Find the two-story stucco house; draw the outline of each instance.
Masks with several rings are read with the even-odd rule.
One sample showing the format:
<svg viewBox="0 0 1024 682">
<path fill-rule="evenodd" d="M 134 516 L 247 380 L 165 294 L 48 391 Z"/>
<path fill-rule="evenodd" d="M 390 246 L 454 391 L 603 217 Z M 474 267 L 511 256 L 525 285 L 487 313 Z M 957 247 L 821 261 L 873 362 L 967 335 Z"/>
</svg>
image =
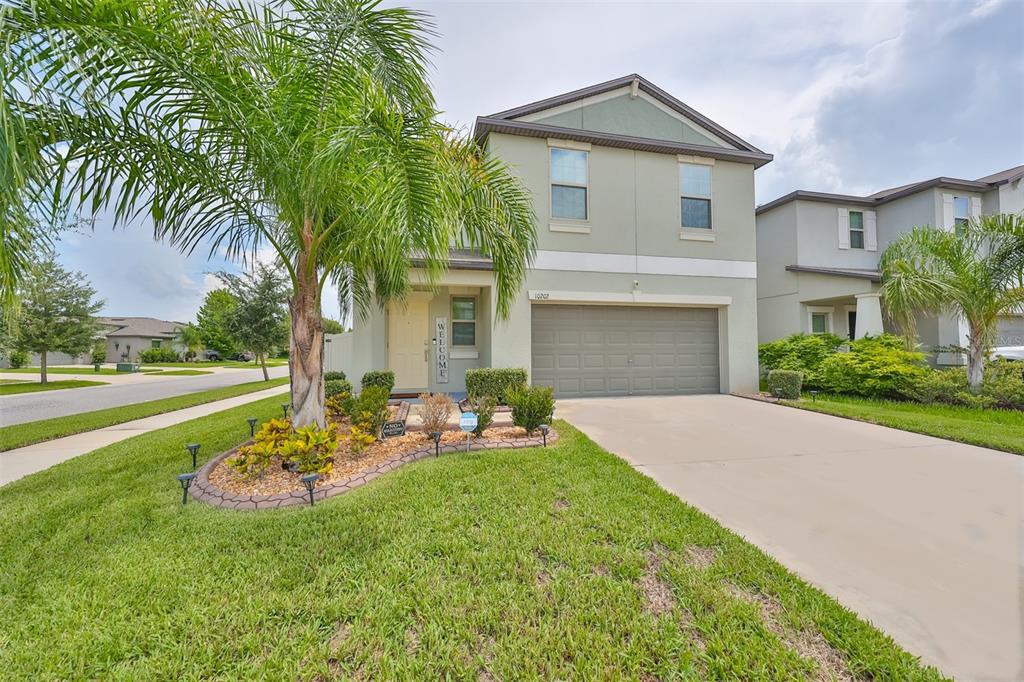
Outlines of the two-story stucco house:
<svg viewBox="0 0 1024 682">
<path fill-rule="evenodd" d="M 635 74 L 477 119 L 474 135 L 517 172 L 533 196 L 539 239 L 538 252 L 508 319 L 498 319 L 490 260 L 475 254 L 454 253 L 448 272 L 436 288 L 427 287 L 420 271 L 412 271 L 415 290 L 406 305 L 393 304 L 353 323 L 353 332 L 329 338 L 327 366 L 343 369 L 356 379 L 369 369 L 389 368 L 396 372 L 396 392 L 465 391 L 464 370 L 476 367 L 525 367 L 533 384 L 552 386 L 560 397 L 746 391 L 757 389 L 754 170 L 773 158 Z"/>
<path fill-rule="evenodd" d="M 1015 213 L 1024 210 L 1024 165 L 974 180 L 941 177 L 889 189 L 865 197 L 798 190 L 757 207 L 758 303 L 758 341 L 766 342 L 798 332 L 811 333 L 830 332 L 853 339 L 892 330 L 882 308 L 879 291 L 879 257 L 889 243 L 916 226 L 930 226 L 951 231 L 960 222 L 982 214 Z M 917 321 L 920 340 L 925 347 L 966 346 L 966 324 L 950 316 L 922 317 Z M 1000 321 L 997 345 L 1024 345 L 1024 318 L 1010 315 Z M 938 363 L 955 363 L 961 361 L 956 354 L 939 353 Z"/>
</svg>

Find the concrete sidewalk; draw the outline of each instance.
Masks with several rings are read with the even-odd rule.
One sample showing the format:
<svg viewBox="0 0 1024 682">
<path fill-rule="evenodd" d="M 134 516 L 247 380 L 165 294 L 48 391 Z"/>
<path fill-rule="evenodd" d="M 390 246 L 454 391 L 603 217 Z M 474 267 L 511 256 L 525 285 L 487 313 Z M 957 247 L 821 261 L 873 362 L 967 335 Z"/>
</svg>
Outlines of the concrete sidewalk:
<svg viewBox="0 0 1024 682">
<path fill-rule="evenodd" d="M 69 459 L 144 433 L 174 425 L 193 419 L 277 395 L 288 393 L 290 387 L 286 384 L 269 389 L 148 417 L 0 453 L 0 485 L 6 484 Z"/>
<path fill-rule="evenodd" d="M 1022 612 L 1024 573 L 1021 539 L 1024 526 L 1024 457 L 860 422 L 730 396 L 708 395 L 559 401 L 556 413 L 679 497 L 699 507 L 880 628 L 911 652 L 960 680 L 1024 680 Z"/>
</svg>

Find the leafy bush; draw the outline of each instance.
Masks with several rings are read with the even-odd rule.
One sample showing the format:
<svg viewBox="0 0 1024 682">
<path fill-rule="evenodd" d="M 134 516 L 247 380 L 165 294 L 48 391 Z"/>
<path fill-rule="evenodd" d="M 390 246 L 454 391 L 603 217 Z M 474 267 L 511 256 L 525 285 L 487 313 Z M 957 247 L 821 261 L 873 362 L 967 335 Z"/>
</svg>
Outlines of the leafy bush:
<svg viewBox="0 0 1024 682">
<path fill-rule="evenodd" d="M 926 404 L 930 404 L 935 402 L 957 404 L 962 402 L 960 394 L 968 393 L 968 384 L 966 372 L 962 369 L 926 370 L 906 388 L 904 395 L 909 399 Z"/>
<path fill-rule="evenodd" d="M 395 381 L 394 372 L 389 370 L 374 370 L 364 374 L 361 380 L 361 385 L 363 389 L 370 387 L 381 387 L 386 389 L 389 395 L 394 387 Z"/>
<path fill-rule="evenodd" d="M 554 404 L 553 390 L 549 387 L 524 387 L 508 392 L 508 401 L 512 411 L 512 420 L 514 425 L 524 428 L 530 436 L 542 424 L 549 422 L 553 414 Z"/>
<path fill-rule="evenodd" d="M 811 388 L 820 388 L 819 369 L 822 362 L 835 353 L 847 340 L 831 334 L 794 334 L 786 338 L 760 345 L 758 351 L 761 370 L 766 373 L 778 369 L 802 371 L 804 386 Z"/>
<path fill-rule="evenodd" d="M 425 393 L 418 396 L 422 402 L 420 415 L 426 433 L 443 431 L 454 408 L 454 403 L 446 393 Z"/>
<path fill-rule="evenodd" d="M 352 386 L 347 380 L 342 378 L 343 379 L 333 379 L 325 381 L 325 396 L 329 397 L 333 397 L 352 393 Z"/>
<path fill-rule="evenodd" d="M 347 380 L 346 374 L 342 371 L 327 371 L 329 372 L 324 372 L 323 377 L 325 382 L 337 380 Z"/>
<path fill-rule="evenodd" d="M 772 394 L 787 399 L 800 399 L 803 380 L 803 372 L 796 370 L 776 369 L 769 371 L 767 378 L 767 382 L 769 390 Z"/>
<path fill-rule="evenodd" d="M 325 409 L 328 415 L 336 420 L 348 415 L 349 411 L 347 405 L 351 398 L 350 394 L 329 395 L 325 397 Z"/>
<path fill-rule="evenodd" d="M 8 357 L 9 366 L 13 369 L 23 368 L 27 365 L 29 358 L 27 351 L 15 350 L 10 353 Z"/>
<path fill-rule="evenodd" d="M 337 433 L 333 427 L 320 428 L 315 424 L 310 424 L 297 430 L 279 446 L 278 452 L 282 459 L 292 465 L 301 473 L 314 473 L 327 474 L 331 473 L 333 466 L 333 456 L 338 444 Z"/>
<path fill-rule="evenodd" d="M 923 365 L 924 353 L 906 350 L 903 338 L 891 335 L 883 335 L 876 337 L 863 338 L 850 342 L 850 352 L 831 354 L 820 363 L 817 372 L 821 388 L 830 392 L 852 394 L 875 398 L 899 398 L 907 396 L 923 375 L 928 371 Z"/>
<path fill-rule="evenodd" d="M 178 362 L 179 358 L 178 354 L 173 348 L 148 348 L 139 352 L 139 360 L 143 363 L 157 363 Z"/>
<path fill-rule="evenodd" d="M 225 464 L 248 480 L 262 476 L 270 466 L 271 461 L 278 452 L 272 443 L 253 443 L 239 448 L 237 454 L 227 459 Z"/>
<path fill-rule="evenodd" d="M 527 382 L 527 374 L 524 368 L 473 368 L 465 371 L 466 390 L 470 395 L 483 396 L 493 396 L 499 404 L 508 404 L 507 394 L 511 390 L 525 387 Z"/>
<path fill-rule="evenodd" d="M 477 415 L 477 425 L 473 432 L 475 436 L 480 437 L 483 433 L 493 422 L 493 418 L 497 405 L 497 401 L 493 396 L 487 395 L 469 396 L 469 402 L 470 410 Z"/>
<path fill-rule="evenodd" d="M 998 359 L 987 364 L 981 391 L 981 395 L 991 399 L 996 407 L 1024 409 L 1024 363 L 1003 359 Z"/>
<path fill-rule="evenodd" d="M 350 402 L 349 416 L 353 425 L 358 425 L 366 432 L 376 437 L 388 416 L 388 402 L 390 395 L 389 389 L 381 386 L 368 386 L 362 390 L 360 394 Z"/>
<path fill-rule="evenodd" d="M 350 428 L 349 438 L 350 449 L 353 454 L 359 455 L 370 445 L 376 441 L 376 437 L 365 430 L 363 425 L 357 424 L 353 424 Z"/>
<path fill-rule="evenodd" d="M 91 360 L 93 364 L 104 363 L 106 359 L 106 347 L 105 342 L 98 342 L 94 346 L 91 352 Z"/>
</svg>

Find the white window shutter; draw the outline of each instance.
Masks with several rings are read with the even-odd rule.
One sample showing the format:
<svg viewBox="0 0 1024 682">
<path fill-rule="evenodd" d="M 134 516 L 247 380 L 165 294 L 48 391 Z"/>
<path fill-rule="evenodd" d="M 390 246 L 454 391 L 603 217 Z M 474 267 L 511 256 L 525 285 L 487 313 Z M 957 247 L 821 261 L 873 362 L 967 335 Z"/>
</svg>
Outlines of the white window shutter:
<svg viewBox="0 0 1024 682">
<path fill-rule="evenodd" d="M 981 197 L 971 197 L 970 202 L 970 218 L 979 218 L 981 215 Z"/>
<path fill-rule="evenodd" d="M 845 208 L 838 208 L 837 228 L 838 244 L 840 249 L 850 249 L 849 223 L 849 210 Z"/>
<path fill-rule="evenodd" d="M 876 211 L 864 211 L 864 248 L 868 251 L 877 251 L 878 247 L 877 238 Z"/>
<path fill-rule="evenodd" d="M 942 228 L 946 230 L 952 230 L 954 226 L 954 206 L 953 195 L 945 192 L 942 196 L 943 204 Z"/>
</svg>

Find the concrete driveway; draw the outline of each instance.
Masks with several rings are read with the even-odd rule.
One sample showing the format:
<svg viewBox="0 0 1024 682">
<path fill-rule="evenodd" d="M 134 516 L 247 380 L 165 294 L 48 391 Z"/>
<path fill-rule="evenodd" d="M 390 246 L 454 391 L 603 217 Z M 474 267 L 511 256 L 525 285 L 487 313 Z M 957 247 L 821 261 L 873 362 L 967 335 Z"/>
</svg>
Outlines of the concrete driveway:
<svg viewBox="0 0 1024 682">
<path fill-rule="evenodd" d="M 706 512 L 892 636 L 909 651 L 948 674 L 964 680 L 1024 680 L 1022 613 L 1024 509 L 1024 457 L 872 425 L 730 396 L 713 395 L 574 400 L 560 401 L 556 413 L 679 497 Z"/>
</svg>

